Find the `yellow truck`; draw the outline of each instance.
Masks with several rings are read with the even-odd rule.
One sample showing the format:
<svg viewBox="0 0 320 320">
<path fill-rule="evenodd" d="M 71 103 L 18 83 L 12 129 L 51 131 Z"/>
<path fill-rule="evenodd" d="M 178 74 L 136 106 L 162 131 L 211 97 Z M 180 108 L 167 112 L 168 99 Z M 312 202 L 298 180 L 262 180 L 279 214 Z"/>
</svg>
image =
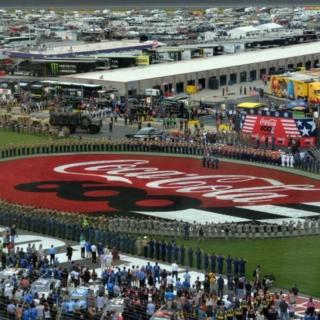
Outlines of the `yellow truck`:
<svg viewBox="0 0 320 320">
<path fill-rule="evenodd" d="M 191 94 L 193 94 L 198 93 L 199 89 L 198 86 L 194 85 L 187 85 L 186 88 L 186 93 Z"/>
<path fill-rule="evenodd" d="M 320 77 L 313 76 L 307 72 L 302 73 L 297 72 L 289 74 L 281 75 L 275 75 L 271 76 L 270 81 L 270 91 L 272 95 L 283 98 L 294 99 L 304 99 L 311 103 L 320 103 Z"/>
</svg>

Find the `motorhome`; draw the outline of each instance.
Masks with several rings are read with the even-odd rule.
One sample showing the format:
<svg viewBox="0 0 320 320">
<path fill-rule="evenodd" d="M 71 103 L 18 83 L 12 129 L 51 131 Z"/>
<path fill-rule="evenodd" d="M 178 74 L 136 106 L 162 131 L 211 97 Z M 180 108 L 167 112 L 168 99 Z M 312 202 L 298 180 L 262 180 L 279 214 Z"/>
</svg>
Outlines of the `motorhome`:
<svg viewBox="0 0 320 320">
<path fill-rule="evenodd" d="M 26 36 L 8 37 L 3 40 L 3 46 L 6 48 L 31 47 L 36 45 L 37 44 L 37 40 L 36 36 L 32 35 L 24 35 Z"/>
</svg>

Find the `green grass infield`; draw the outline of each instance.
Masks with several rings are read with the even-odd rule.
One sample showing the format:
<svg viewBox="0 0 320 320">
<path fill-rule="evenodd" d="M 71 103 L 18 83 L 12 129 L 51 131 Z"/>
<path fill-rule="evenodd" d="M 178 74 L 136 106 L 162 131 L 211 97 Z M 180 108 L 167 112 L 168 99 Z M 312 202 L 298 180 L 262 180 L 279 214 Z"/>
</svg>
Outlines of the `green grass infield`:
<svg viewBox="0 0 320 320">
<path fill-rule="evenodd" d="M 320 281 L 320 252 L 319 248 L 320 236 L 305 236 L 307 237 L 284 238 L 276 239 L 232 240 L 214 239 L 202 241 L 193 240 L 187 241 L 177 239 L 178 244 L 184 243 L 186 247 L 192 246 L 194 248 L 200 247 L 205 252 L 227 255 L 229 254 L 234 257 L 245 257 L 248 261 L 246 268 L 248 277 L 251 278 L 253 270 L 257 264 L 261 265 L 263 274 L 268 273 L 272 273 L 276 276 L 276 281 L 275 285 L 280 288 L 290 289 L 296 283 L 302 293 L 320 297 L 320 293 L 318 285 Z M 0 147 L 12 144 L 26 144 L 41 143 L 52 140 L 50 137 L 30 134 L 10 132 L 0 129 Z"/>
</svg>

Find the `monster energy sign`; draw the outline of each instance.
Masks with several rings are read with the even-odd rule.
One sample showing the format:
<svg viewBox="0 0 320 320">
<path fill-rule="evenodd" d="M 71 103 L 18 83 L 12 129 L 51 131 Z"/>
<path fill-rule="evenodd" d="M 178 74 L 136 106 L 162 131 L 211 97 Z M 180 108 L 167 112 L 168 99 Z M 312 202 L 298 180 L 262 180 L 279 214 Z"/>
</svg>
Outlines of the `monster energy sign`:
<svg viewBox="0 0 320 320">
<path fill-rule="evenodd" d="M 77 68 L 76 65 L 70 64 L 66 64 L 50 63 L 50 70 L 52 75 L 55 76 L 59 74 L 65 73 L 66 74 L 75 73 L 77 72 Z"/>
<path fill-rule="evenodd" d="M 59 64 L 57 63 L 51 63 L 50 65 L 50 69 L 51 73 L 53 76 L 58 75 L 59 71 Z"/>
</svg>

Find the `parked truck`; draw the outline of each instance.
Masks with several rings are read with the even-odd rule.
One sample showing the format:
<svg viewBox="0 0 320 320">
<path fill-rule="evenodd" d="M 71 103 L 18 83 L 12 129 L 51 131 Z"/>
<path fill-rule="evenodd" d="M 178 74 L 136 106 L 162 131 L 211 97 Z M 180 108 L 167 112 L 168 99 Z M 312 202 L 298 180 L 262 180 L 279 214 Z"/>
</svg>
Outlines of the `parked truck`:
<svg viewBox="0 0 320 320">
<path fill-rule="evenodd" d="M 292 99 L 303 99 L 311 103 L 320 103 L 320 71 L 319 73 L 304 71 L 306 72 L 299 72 L 289 73 L 281 75 L 275 75 L 271 76 L 270 81 L 270 91 L 272 95 L 283 98 Z"/>
<path fill-rule="evenodd" d="M 78 112 L 71 113 L 65 112 L 51 112 L 50 115 L 49 121 L 51 125 L 57 127 L 61 127 L 59 128 L 65 127 L 69 128 L 70 133 L 74 133 L 78 128 L 85 130 L 92 134 L 98 133 L 102 126 L 102 119 L 94 119 L 89 115 Z"/>
</svg>

